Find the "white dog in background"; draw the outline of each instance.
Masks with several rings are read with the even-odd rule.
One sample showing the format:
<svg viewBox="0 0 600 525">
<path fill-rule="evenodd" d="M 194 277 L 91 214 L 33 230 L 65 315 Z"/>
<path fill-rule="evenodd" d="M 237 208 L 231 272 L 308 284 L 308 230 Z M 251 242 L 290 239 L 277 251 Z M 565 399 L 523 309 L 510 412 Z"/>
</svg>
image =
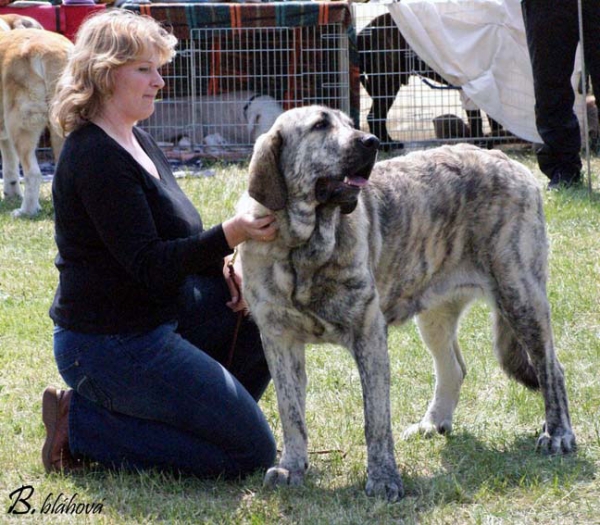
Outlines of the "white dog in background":
<svg viewBox="0 0 600 525">
<path fill-rule="evenodd" d="M 195 103 L 190 98 L 175 98 L 156 101 L 154 115 L 140 123 L 141 127 L 146 130 L 159 142 L 178 143 L 182 137 L 190 138 L 197 144 L 203 143 L 206 136 L 220 136 L 223 145 L 240 146 L 252 146 L 258 137 L 269 130 L 283 109 L 273 97 L 254 93 L 250 91 L 239 91 L 219 95 L 202 97 Z"/>
<path fill-rule="evenodd" d="M 8 20 L 4 16 L 0 32 L 0 151 L 2 158 L 3 186 L 5 198 L 22 198 L 21 207 L 13 212 L 15 217 L 35 215 L 40 209 L 39 196 L 41 173 L 35 151 L 40 138 L 46 127 L 50 127 L 51 140 L 54 156 L 58 158 L 63 141 L 59 134 L 48 124 L 49 102 L 54 93 L 58 78 L 66 64 L 68 54 L 73 44 L 65 36 L 38 28 L 18 28 L 29 21 L 13 17 Z M 19 162 L 22 166 L 25 183 L 24 195 L 19 184 Z"/>
</svg>

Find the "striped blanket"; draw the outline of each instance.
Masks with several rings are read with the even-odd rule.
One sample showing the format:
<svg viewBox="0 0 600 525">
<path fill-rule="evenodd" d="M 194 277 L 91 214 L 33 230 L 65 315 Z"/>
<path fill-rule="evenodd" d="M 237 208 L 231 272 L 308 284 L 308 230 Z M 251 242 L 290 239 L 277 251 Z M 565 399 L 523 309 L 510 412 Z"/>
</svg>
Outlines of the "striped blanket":
<svg viewBox="0 0 600 525">
<path fill-rule="evenodd" d="M 338 23 L 353 33 L 353 26 L 351 13 L 348 3 L 314 2 L 231 3 L 155 3 L 143 4 L 127 3 L 123 7 L 148 15 L 172 27 L 175 35 L 182 40 L 190 37 L 190 29 L 199 28 L 223 27 L 230 28 L 273 27 L 304 27 Z"/>
</svg>

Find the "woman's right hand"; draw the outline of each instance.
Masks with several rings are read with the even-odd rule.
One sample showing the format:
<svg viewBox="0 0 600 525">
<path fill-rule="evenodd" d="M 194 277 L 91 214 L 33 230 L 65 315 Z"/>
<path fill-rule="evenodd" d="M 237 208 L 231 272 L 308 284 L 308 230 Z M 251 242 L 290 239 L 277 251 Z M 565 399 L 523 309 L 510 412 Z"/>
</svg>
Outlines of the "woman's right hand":
<svg viewBox="0 0 600 525">
<path fill-rule="evenodd" d="M 223 222 L 222 226 L 229 246 L 232 248 L 245 241 L 250 239 L 262 242 L 269 242 L 275 239 L 277 232 L 277 226 L 275 216 L 271 214 L 260 217 L 255 217 L 251 214 L 246 212 L 240 213 L 229 219 Z"/>
</svg>

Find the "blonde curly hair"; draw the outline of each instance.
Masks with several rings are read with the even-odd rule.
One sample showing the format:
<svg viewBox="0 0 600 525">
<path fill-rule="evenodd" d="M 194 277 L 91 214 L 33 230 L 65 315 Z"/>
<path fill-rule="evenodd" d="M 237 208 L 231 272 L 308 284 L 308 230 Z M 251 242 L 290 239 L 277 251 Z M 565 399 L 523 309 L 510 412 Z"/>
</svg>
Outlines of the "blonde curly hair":
<svg viewBox="0 0 600 525">
<path fill-rule="evenodd" d="M 97 116 L 105 100 L 113 94 L 115 69 L 149 54 L 157 54 L 161 66 L 174 58 L 177 39 L 154 19 L 122 9 L 111 9 L 92 16 L 84 22 L 77 33 L 75 44 L 66 67 L 59 81 L 52 104 L 51 117 L 64 136 Z"/>
</svg>

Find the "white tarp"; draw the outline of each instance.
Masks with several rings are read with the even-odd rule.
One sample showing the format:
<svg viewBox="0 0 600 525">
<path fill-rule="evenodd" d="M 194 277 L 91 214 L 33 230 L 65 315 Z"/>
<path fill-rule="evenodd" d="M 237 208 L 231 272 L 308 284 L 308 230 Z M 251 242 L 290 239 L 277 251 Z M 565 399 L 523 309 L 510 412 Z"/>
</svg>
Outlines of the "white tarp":
<svg viewBox="0 0 600 525">
<path fill-rule="evenodd" d="M 422 59 L 453 85 L 461 87 L 466 95 L 481 109 L 515 135 L 531 142 L 542 142 L 535 127 L 533 81 L 521 9 L 520 0 L 402 0 L 388 5 L 391 15 L 409 44 Z"/>
</svg>

